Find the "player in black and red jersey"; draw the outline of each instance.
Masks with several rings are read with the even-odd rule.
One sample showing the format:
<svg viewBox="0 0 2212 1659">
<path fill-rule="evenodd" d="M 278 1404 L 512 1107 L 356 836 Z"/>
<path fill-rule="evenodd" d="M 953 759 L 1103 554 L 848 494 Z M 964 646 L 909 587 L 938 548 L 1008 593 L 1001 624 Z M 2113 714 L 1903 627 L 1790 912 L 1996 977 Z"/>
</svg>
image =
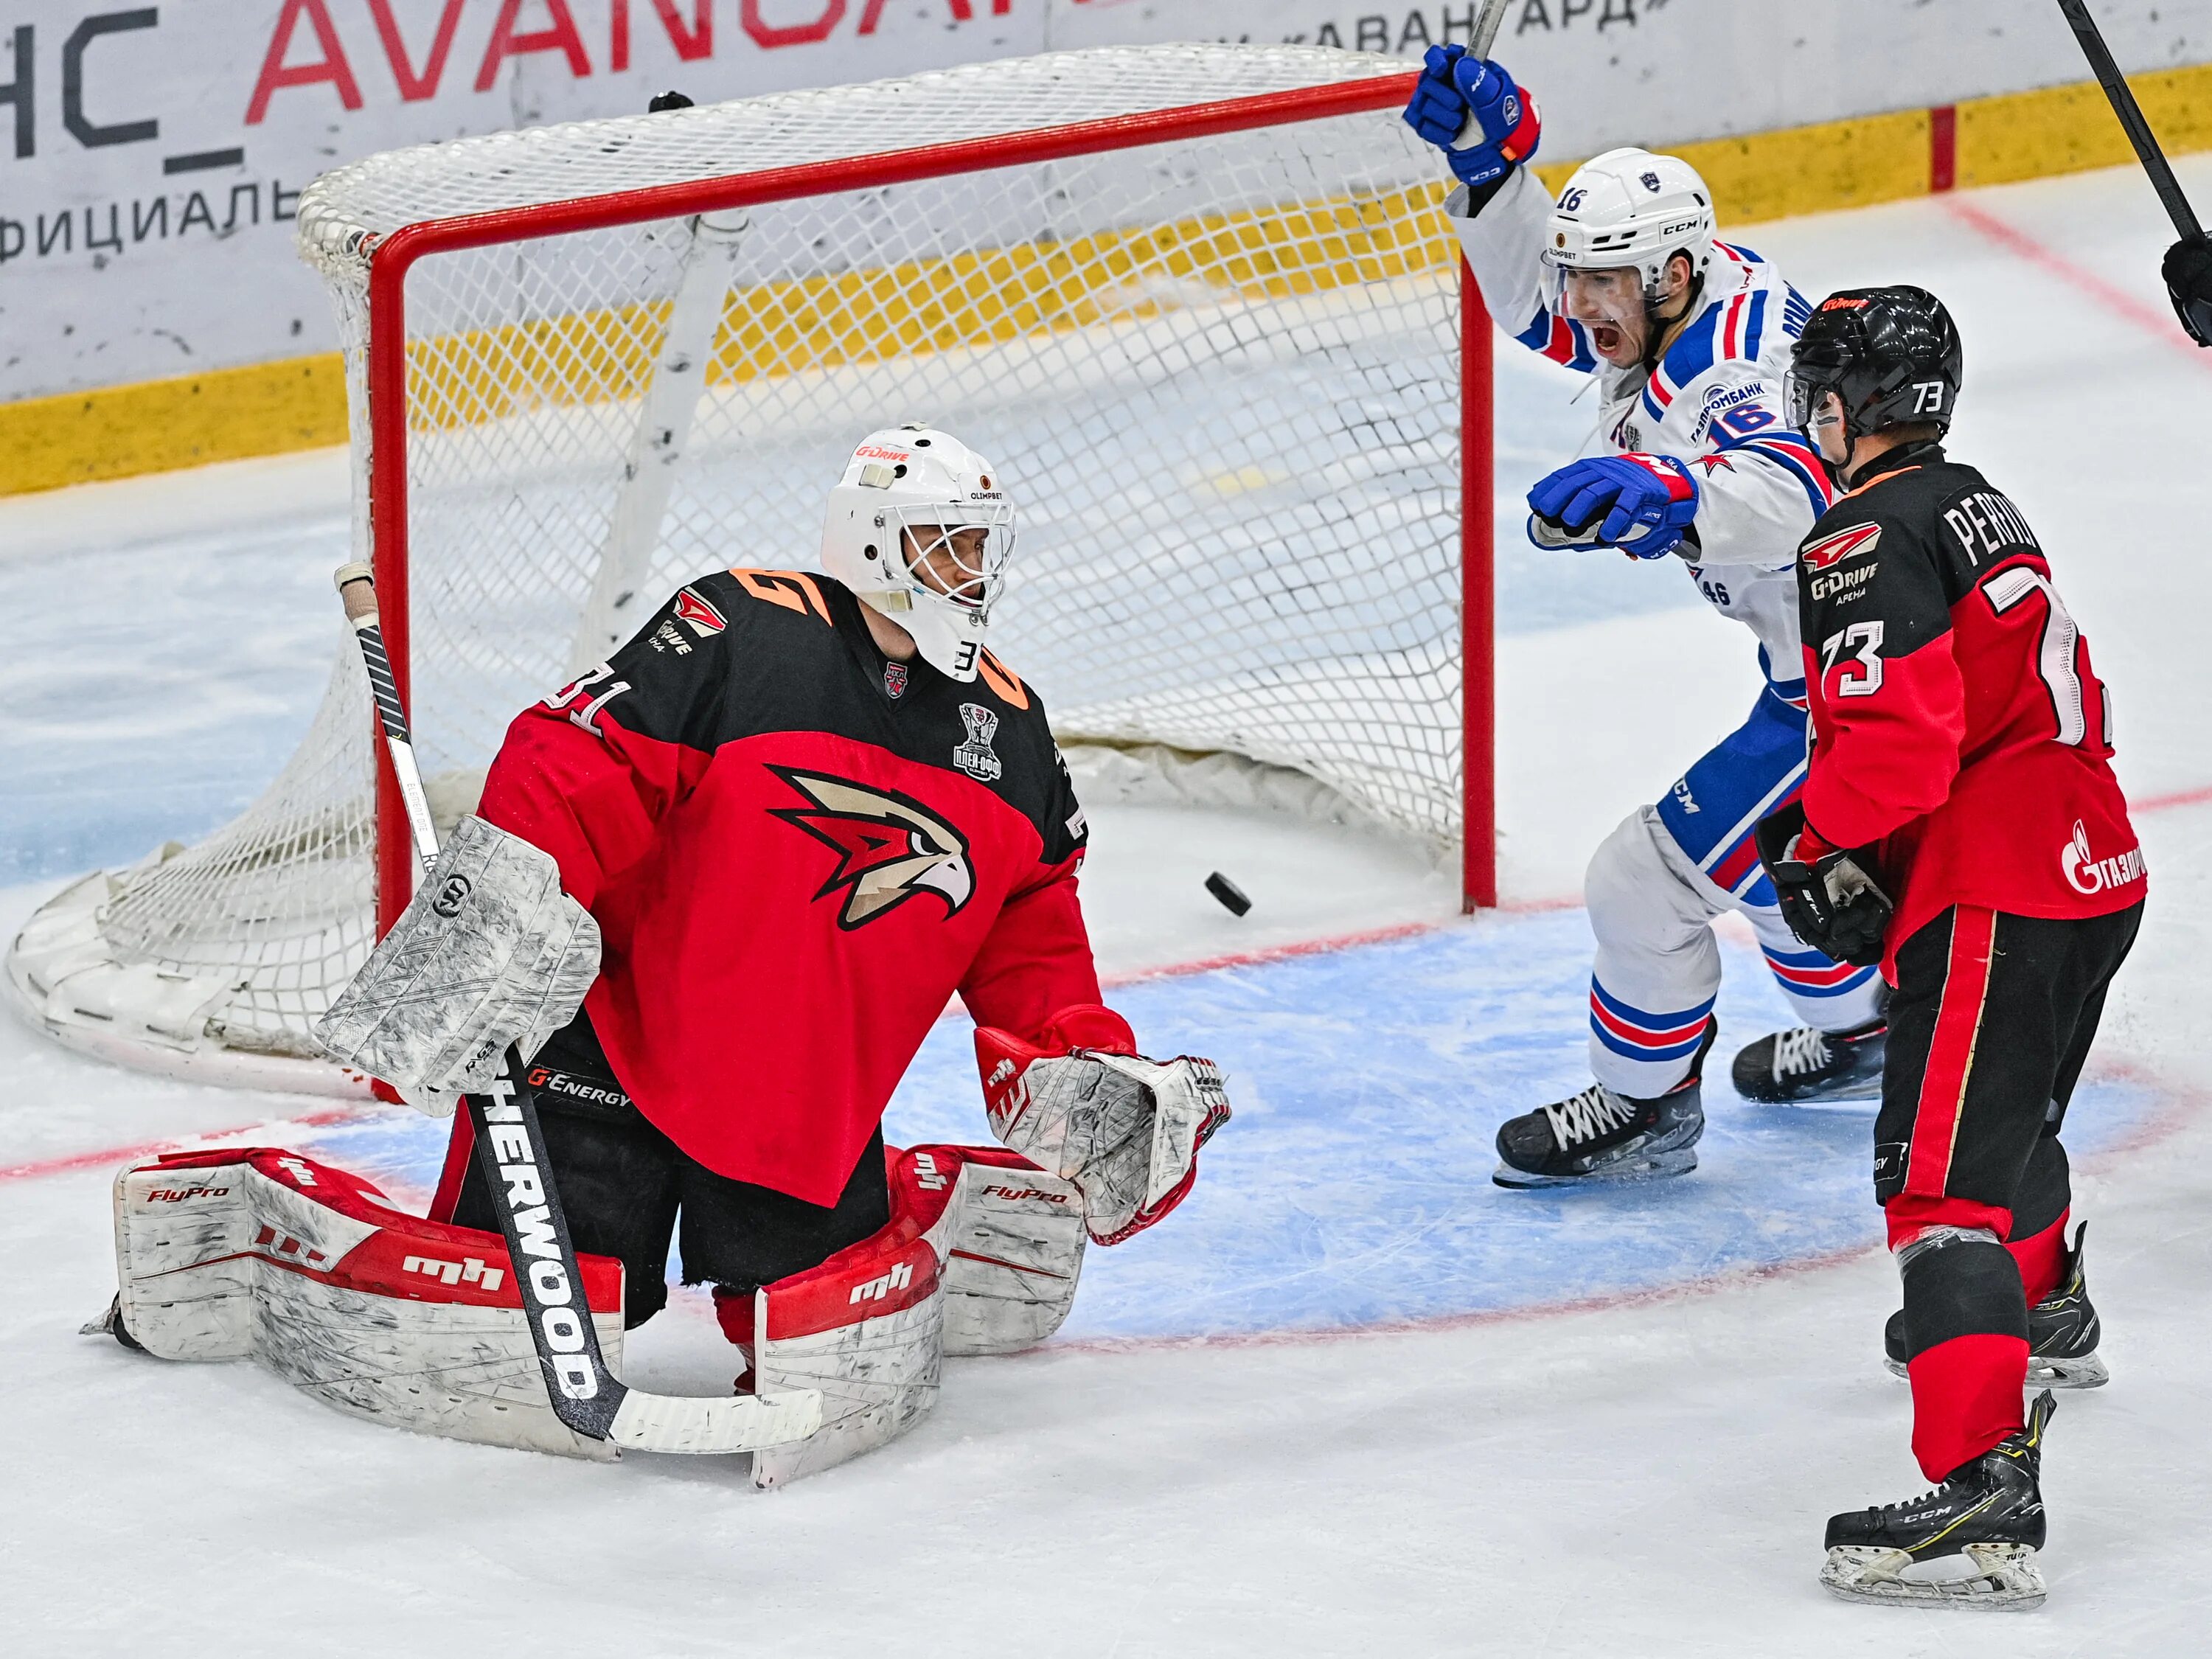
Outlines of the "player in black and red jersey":
<svg viewBox="0 0 2212 1659">
<path fill-rule="evenodd" d="M 1808 944 L 1849 962 L 1880 962 L 1894 988 L 1874 1171 L 1905 1293 L 1893 1340 L 1912 1383 L 1915 1455 L 1937 1490 L 1917 1500 L 1832 1518 L 1822 1582 L 1853 1599 L 2027 1604 L 2044 1593 L 2033 1556 L 2045 1537 L 2037 1470 L 2050 1394 L 2023 1408 L 2026 1378 L 2077 1385 L 2104 1381 L 2075 1245 L 2065 1242 L 2071 1191 L 2059 1133 L 2112 980 L 2135 939 L 2146 890 L 2143 862 L 2113 770 L 2111 703 L 2037 539 L 2013 501 L 1941 447 L 1961 384 L 1961 347 L 1953 320 L 1935 296 L 1912 287 L 1838 293 L 1818 308 L 1795 349 L 1789 407 L 1850 491 L 1813 528 L 1797 569 L 1814 744 L 1800 801 L 1762 823 L 1759 841 L 1791 924 Z M 1970 1575 L 1942 1583 L 1899 1576 L 1912 1560 L 1960 1554 L 1973 1558 Z"/>
<path fill-rule="evenodd" d="M 516 718 L 441 867 L 325 1024 L 332 1048 L 433 1108 L 487 1085 L 507 1042 L 523 1042 L 553 1170 L 578 1249 L 623 1261 L 632 1325 L 659 1309 L 672 1232 L 687 1281 L 713 1284 L 726 1331 L 750 1353 L 756 1295 L 837 1256 L 846 1266 L 817 1346 L 884 1371 L 885 1340 L 841 1341 L 838 1324 L 924 1307 L 937 1283 L 909 1260 L 921 1223 L 902 1214 L 879 1125 L 888 1098 L 954 994 L 975 1018 L 987 1109 L 1006 1145 L 1071 1184 L 1091 1238 L 1110 1244 L 1172 1209 L 1192 1182 L 1196 1149 L 1228 1110 L 1207 1061 L 1148 1062 L 1101 996 L 1076 888 L 1087 828 L 1036 693 L 983 645 L 1012 550 L 1015 513 L 993 467 L 946 433 L 914 426 L 868 436 L 830 496 L 820 574 L 738 568 L 688 583 L 617 654 Z M 461 1114 L 431 1217 L 490 1230 L 496 1216 Z M 432 902 L 449 866 L 475 871 L 471 915 L 495 919 L 461 931 Z M 1012 1239 L 968 1259 L 1073 1289 L 1074 1263 L 1016 1261 Z M 950 1149 L 913 1177 L 917 1206 L 941 1201 L 945 1155 L 1031 1167 L 994 1149 Z M 907 1374 L 935 1386 L 934 1323 L 917 1317 L 902 1329 Z M 486 884 L 507 884 L 513 902 L 489 902 Z"/>
</svg>

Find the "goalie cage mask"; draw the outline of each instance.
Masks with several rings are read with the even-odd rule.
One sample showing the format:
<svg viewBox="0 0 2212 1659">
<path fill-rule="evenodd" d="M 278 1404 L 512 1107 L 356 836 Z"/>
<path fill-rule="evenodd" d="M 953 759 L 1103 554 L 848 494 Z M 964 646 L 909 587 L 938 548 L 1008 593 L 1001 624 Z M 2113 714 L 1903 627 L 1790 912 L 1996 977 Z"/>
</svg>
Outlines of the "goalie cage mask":
<svg viewBox="0 0 2212 1659">
<path fill-rule="evenodd" d="M 822 550 L 823 568 L 911 634 L 924 660 L 957 682 L 975 680 L 993 609 L 1002 592 L 1015 538 L 1015 511 L 993 465 L 956 438 L 923 424 L 873 432 L 858 446 L 828 501 Z M 982 531 L 980 550 L 961 532 Z M 935 580 L 923 569 L 934 556 Z"/>
</svg>

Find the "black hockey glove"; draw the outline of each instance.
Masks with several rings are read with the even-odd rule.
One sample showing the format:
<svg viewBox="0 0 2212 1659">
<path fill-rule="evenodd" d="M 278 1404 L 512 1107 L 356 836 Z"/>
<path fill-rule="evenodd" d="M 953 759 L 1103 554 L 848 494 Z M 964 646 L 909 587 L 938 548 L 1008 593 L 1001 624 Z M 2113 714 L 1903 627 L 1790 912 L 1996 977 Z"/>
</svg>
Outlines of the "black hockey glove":
<svg viewBox="0 0 2212 1659">
<path fill-rule="evenodd" d="M 2179 240 L 2169 248 L 2164 258 L 2161 271 L 2179 321 L 2199 346 L 2212 346 L 2212 239 L 2203 235 Z"/>
<path fill-rule="evenodd" d="M 1850 851 L 1832 850 L 1807 863 L 1796 856 L 1796 843 L 1806 825 L 1802 807 L 1794 803 L 1759 822 L 1753 831 L 1761 858 L 1776 890 L 1783 918 L 1800 941 L 1832 958 L 1861 967 L 1878 965 L 1883 958 L 1885 934 L 1895 906 Z"/>
</svg>

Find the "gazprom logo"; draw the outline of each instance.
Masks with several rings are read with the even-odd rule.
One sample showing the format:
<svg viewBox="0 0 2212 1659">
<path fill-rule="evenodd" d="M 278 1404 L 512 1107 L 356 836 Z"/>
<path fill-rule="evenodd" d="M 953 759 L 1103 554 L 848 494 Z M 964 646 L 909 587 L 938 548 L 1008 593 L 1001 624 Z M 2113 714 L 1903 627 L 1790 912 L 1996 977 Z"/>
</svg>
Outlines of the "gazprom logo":
<svg viewBox="0 0 2212 1659">
<path fill-rule="evenodd" d="M 2060 852 L 2061 869 L 2070 887 L 2087 896 L 2119 888 L 2143 878 L 2146 866 L 2139 846 L 2130 848 L 2118 855 L 2101 859 L 2094 856 L 2084 823 L 2075 821 L 2072 838 Z"/>
</svg>

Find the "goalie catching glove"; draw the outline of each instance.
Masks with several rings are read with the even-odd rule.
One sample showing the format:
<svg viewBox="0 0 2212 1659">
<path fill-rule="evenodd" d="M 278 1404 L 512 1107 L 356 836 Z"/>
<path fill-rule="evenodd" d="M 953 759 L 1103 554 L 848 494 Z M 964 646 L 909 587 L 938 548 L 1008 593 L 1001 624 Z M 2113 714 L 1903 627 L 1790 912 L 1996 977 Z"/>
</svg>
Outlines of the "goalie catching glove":
<svg viewBox="0 0 2212 1659">
<path fill-rule="evenodd" d="M 422 1111 L 450 1115 L 462 1094 L 484 1092 L 501 1074 L 505 1050 L 514 1043 L 526 1059 L 574 1017 L 599 971 L 601 938 L 594 918 L 562 890 L 556 860 L 527 842 L 473 816 L 465 817 L 398 922 L 313 1030 L 329 1057 L 383 1080 Z"/>
<path fill-rule="evenodd" d="M 1161 1063 L 1135 1054 L 1127 1024 L 1102 1006 L 1063 1009 L 1048 1025 L 1042 1048 L 992 1027 L 979 1027 L 975 1041 L 990 1124 L 1001 1142 L 1046 1171 L 1073 1183 L 1082 1194 L 1086 1231 L 1100 1245 L 1113 1245 L 1155 1224 L 1182 1201 L 1195 1180 L 1197 1151 L 1231 1115 L 1220 1073 L 1211 1060 L 1182 1055 Z"/>
</svg>

